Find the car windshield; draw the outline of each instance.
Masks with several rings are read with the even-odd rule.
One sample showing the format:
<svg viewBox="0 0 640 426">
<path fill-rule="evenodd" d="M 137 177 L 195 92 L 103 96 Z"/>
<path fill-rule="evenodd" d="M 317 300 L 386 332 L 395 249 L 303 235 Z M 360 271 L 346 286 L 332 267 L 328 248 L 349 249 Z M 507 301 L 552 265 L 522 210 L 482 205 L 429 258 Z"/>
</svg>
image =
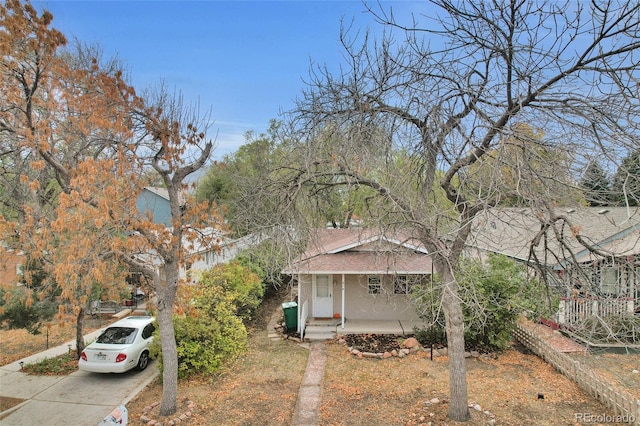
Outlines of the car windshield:
<svg viewBox="0 0 640 426">
<path fill-rule="evenodd" d="M 137 329 L 130 327 L 109 327 L 97 338 L 96 342 L 106 344 L 129 344 L 133 343 L 136 335 Z"/>
</svg>

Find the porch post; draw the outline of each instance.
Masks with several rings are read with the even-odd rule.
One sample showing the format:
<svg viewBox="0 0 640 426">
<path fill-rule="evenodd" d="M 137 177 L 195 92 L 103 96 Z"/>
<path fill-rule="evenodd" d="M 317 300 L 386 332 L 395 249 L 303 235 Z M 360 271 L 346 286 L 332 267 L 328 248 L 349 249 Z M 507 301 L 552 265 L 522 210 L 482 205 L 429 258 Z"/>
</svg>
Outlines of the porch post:
<svg viewBox="0 0 640 426">
<path fill-rule="evenodd" d="M 344 323 L 345 303 L 345 277 L 344 272 L 341 276 L 341 328 L 344 329 Z"/>
<path fill-rule="evenodd" d="M 297 307 L 298 305 L 297 312 L 297 331 L 300 335 L 302 326 L 301 321 L 301 293 L 300 289 L 301 281 L 301 275 L 299 271 L 298 275 L 297 288 Z"/>
</svg>

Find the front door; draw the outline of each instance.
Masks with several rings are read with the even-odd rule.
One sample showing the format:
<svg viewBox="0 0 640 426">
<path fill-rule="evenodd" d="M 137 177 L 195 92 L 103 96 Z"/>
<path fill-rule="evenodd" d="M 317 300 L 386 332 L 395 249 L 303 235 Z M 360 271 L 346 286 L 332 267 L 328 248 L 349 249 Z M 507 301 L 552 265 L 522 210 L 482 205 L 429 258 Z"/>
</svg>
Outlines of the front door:
<svg viewBox="0 0 640 426">
<path fill-rule="evenodd" d="M 313 311 L 312 316 L 318 318 L 327 318 L 333 316 L 332 279 L 332 275 L 314 275 L 313 280 L 312 293 L 313 291 L 312 304 L 312 309 Z"/>
</svg>

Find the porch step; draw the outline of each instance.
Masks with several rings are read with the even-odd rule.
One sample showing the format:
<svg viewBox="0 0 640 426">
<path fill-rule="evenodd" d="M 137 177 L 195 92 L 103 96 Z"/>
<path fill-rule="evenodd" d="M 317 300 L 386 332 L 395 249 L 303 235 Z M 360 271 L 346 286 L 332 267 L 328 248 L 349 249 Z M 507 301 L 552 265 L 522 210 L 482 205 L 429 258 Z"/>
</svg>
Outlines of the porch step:
<svg viewBox="0 0 640 426">
<path fill-rule="evenodd" d="M 327 326 L 328 325 L 322 325 L 308 324 L 305 328 L 305 333 L 334 333 L 335 335 L 336 326 L 331 325 Z"/>
<path fill-rule="evenodd" d="M 331 327 L 335 329 L 336 326 L 341 323 L 341 319 L 309 319 L 307 322 L 307 327 Z"/>
<path fill-rule="evenodd" d="M 330 340 L 334 339 L 336 336 L 335 332 L 317 333 L 319 332 L 307 333 L 305 329 L 305 333 L 304 340 L 309 341 L 319 341 Z"/>
<path fill-rule="evenodd" d="M 330 339 L 334 339 L 336 335 L 335 329 L 335 325 L 326 323 L 320 325 L 314 324 L 310 324 L 305 327 L 305 332 L 304 339 L 310 341 L 321 341 Z"/>
</svg>

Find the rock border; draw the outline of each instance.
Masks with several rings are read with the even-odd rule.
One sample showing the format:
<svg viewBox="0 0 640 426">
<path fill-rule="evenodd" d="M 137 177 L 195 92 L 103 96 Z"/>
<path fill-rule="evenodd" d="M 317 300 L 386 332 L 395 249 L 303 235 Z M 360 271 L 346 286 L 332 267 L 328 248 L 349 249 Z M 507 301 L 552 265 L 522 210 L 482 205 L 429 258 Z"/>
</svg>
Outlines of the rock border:
<svg viewBox="0 0 640 426">
<path fill-rule="evenodd" d="M 481 405 L 472 401 L 468 403 L 468 407 L 473 410 L 477 412 L 482 414 L 487 417 L 487 425 L 492 426 L 496 424 L 495 414 L 487 410 L 482 408 Z M 444 404 L 450 402 L 444 398 L 433 398 L 423 404 L 425 408 L 428 408 L 440 404 Z M 430 413 L 427 415 L 423 415 L 418 418 L 419 421 L 427 426 L 434 426 L 434 422 L 429 421 L 429 417 L 433 417 L 434 413 Z"/>
<path fill-rule="evenodd" d="M 349 353 L 358 358 L 379 359 L 400 358 L 404 358 L 412 353 L 423 352 L 431 355 L 432 358 L 443 357 L 448 356 L 448 352 L 446 347 L 438 348 L 423 348 L 415 337 L 407 337 L 401 344 L 401 349 L 378 353 L 362 351 L 353 347 L 347 347 Z M 491 354 L 482 354 L 477 351 L 465 352 L 465 358 L 472 358 L 491 357 Z M 338 335 L 335 339 L 336 342 L 343 345 L 347 345 L 345 337 L 342 335 Z"/>
<path fill-rule="evenodd" d="M 151 426 L 174 426 L 188 421 L 193 416 L 193 411 L 196 407 L 196 404 L 192 401 L 187 399 L 182 402 L 186 405 L 187 411 L 181 414 L 176 413 L 174 417 L 167 420 L 160 421 L 151 418 L 150 414 L 154 409 L 160 405 L 159 401 L 153 403 L 143 408 L 142 415 L 138 418 L 142 423 Z"/>
</svg>

